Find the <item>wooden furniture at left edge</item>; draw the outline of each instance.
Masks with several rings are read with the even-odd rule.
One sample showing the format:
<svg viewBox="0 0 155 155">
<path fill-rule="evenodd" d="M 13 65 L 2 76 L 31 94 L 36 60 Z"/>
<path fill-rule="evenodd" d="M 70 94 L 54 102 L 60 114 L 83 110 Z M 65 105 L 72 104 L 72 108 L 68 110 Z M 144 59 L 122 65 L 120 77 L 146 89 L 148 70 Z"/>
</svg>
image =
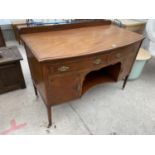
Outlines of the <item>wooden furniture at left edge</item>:
<svg viewBox="0 0 155 155">
<path fill-rule="evenodd" d="M 4 38 L 0 27 L 0 47 L 2 47 L 6 46 Z"/>
<path fill-rule="evenodd" d="M 0 94 L 13 90 L 21 88 L 26 88 L 26 87 L 22 71 L 20 63 L 20 59 L 21 60 L 23 59 L 17 48 L 17 47 L 12 46 L 14 47 L 1 47 L 0 50 Z"/>
<path fill-rule="evenodd" d="M 52 124 L 51 112 L 51 107 L 55 105 L 59 104 L 81 97 L 88 89 L 97 84 L 107 82 L 115 82 L 119 80 L 124 80 L 123 87 L 124 88 L 129 74 L 136 57 L 142 41 L 144 39 L 141 35 L 119 28 L 108 21 L 102 21 L 98 22 L 97 21 L 93 22 L 90 22 L 78 24 L 62 25 L 51 28 L 50 31 L 45 32 L 44 33 L 42 29 L 39 33 L 30 32 L 26 34 L 21 35 L 21 38 L 25 46 L 35 91 L 36 95 L 38 90 L 47 108 L 49 125 L 50 127 Z"/>
</svg>

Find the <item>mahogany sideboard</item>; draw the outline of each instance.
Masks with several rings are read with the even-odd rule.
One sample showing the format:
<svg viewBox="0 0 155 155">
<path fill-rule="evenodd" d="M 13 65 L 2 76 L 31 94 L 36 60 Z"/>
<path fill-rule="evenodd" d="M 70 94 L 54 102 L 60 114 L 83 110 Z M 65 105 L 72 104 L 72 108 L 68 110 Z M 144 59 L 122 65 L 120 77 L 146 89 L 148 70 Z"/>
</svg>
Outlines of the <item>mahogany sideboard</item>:
<svg viewBox="0 0 155 155">
<path fill-rule="evenodd" d="M 108 21 L 102 21 L 100 22 L 90 22 L 86 24 L 75 24 L 67 26 L 58 26 L 45 32 L 42 31 L 23 34 L 22 33 L 21 38 L 25 46 L 29 65 L 33 82 L 36 95 L 38 90 L 47 108 L 49 126 L 53 125 L 52 124 L 51 111 L 51 107 L 55 105 L 59 104 L 78 98 L 90 88 L 100 83 L 109 82 L 115 82 L 119 80 L 124 80 L 123 85 L 124 89 L 129 74 L 136 57 L 142 41 L 144 38 L 140 35 L 120 28 L 112 24 Z"/>
</svg>

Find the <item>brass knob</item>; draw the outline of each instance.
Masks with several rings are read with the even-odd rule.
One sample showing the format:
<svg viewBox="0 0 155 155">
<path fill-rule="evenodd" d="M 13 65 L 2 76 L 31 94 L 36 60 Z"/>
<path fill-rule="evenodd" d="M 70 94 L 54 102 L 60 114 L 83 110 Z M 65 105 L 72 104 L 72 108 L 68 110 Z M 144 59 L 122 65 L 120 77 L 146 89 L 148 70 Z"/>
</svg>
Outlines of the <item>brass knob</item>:
<svg viewBox="0 0 155 155">
<path fill-rule="evenodd" d="M 69 71 L 69 67 L 67 66 L 62 66 L 58 68 L 58 71 L 63 72 L 67 71 L 68 69 Z"/>
<path fill-rule="evenodd" d="M 95 59 L 93 63 L 97 65 L 101 63 L 102 60 L 100 59 Z"/>
</svg>

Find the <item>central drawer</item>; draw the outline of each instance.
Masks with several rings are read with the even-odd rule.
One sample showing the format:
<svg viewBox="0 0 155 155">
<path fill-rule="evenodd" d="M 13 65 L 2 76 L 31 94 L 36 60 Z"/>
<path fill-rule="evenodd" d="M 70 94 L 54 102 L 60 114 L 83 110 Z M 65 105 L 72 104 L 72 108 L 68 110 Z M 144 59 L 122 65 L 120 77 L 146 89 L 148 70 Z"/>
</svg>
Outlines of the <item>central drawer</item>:
<svg viewBox="0 0 155 155">
<path fill-rule="evenodd" d="M 70 72 L 84 70 L 91 70 L 91 69 L 99 67 L 104 66 L 107 64 L 108 60 L 108 55 L 106 54 L 99 54 L 101 55 L 97 55 L 90 57 L 80 58 L 77 60 L 67 61 L 61 62 L 61 59 L 59 63 L 55 63 L 55 64 L 49 66 L 50 73 L 59 74 Z"/>
</svg>

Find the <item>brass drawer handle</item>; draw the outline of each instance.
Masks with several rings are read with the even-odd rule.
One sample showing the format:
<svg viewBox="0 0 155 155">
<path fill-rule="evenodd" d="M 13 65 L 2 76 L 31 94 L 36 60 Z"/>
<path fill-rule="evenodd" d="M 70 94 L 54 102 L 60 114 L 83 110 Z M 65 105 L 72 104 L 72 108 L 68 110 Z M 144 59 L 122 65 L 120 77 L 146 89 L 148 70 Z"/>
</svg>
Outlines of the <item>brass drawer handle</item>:
<svg viewBox="0 0 155 155">
<path fill-rule="evenodd" d="M 96 61 L 95 59 L 93 63 L 97 65 L 101 63 L 102 60 L 100 59 L 96 59 Z"/>
<path fill-rule="evenodd" d="M 67 71 L 68 69 L 69 71 L 69 67 L 67 66 L 62 66 L 58 68 L 58 71 L 63 72 Z"/>
</svg>

